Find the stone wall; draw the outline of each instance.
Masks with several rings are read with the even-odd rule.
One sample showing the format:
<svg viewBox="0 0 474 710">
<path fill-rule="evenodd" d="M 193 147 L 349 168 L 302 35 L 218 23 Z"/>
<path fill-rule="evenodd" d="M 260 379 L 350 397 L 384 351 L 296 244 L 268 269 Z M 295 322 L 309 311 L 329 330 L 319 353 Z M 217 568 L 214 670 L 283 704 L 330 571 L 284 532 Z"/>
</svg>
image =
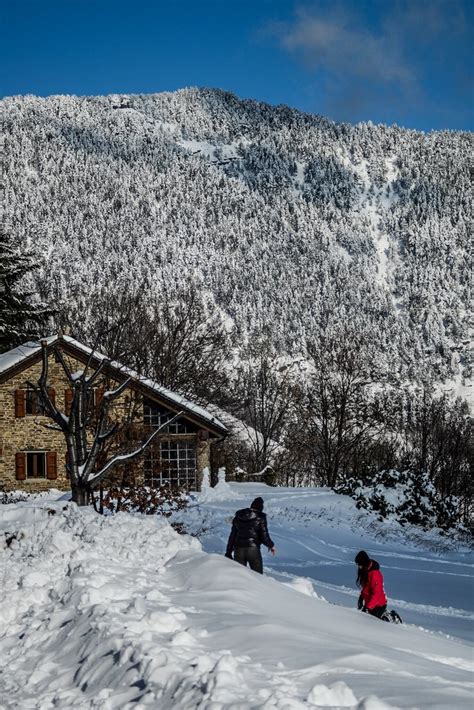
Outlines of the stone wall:
<svg viewBox="0 0 474 710">
<path fill-rule="evenodd" d="M 65 465 L 66 461 L 66 446 L 62 432 L 48 429 L 46 425 L 52 423 L 48 417 L 36 415 L 15 416 L 15 390 L 25 389 L 27 381 L 36 383 L 41 375 L 42 363 L 38 362 L 0 385 L 0 487 L 6 490 L 18 489 L 28 491 L 40 491 L 53 487 L 65 490 L 69 488 Z M 47 451 L 57 451 L 57 479 L 53 481 L 43 478 L 27 479 L 23 481 L 16 480 L 16 472 L 15 453 L 28 450 Z M 54 361 L 54 356 L 50 354 L 48 385 L 55 390 L 56 404 L 64 412 L 65 391 L 70 386 L 60 364 Z M 79 369 L 84 366 L 77 362 L 72 366 Z"/>
</svg>

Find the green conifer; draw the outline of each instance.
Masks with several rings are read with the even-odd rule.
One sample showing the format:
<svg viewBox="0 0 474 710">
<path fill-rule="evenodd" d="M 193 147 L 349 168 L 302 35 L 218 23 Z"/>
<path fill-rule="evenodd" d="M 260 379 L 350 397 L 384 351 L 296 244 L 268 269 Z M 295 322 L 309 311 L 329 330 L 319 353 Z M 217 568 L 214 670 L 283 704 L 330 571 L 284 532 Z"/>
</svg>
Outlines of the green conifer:
<svg viewBox="0 0 474 710">
<path fill-rule="evenodd" d="M 43 303 L 32 300 L 32 294 L 25 290 L 24 277 L 38 267 L 34 262 L 34 254 L 30 251 L 22 251 L 15 246 L 7 235 L 0 231 L 0 352 L 4 352 L 30 339 L 37 338 L 45 333 L 48 319 L 52 312 Z"/>
</svg>

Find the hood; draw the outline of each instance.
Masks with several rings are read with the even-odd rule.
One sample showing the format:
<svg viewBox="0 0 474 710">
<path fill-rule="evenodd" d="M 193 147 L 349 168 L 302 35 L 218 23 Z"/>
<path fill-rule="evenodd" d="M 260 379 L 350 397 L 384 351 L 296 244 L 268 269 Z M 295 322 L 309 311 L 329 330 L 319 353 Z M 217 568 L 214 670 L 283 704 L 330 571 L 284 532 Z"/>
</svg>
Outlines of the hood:
<svg viewBox="0 0 474 710">
<path fill-rule="evenodd" d="M 252 520 L 256 518 L 257 518 L 257 512 L 249 508 L 245 508 L 247 509 L 243 509 L 236 512 L 236 517 L 241 520 L 245 521 Z"/>
<path fill-rule="evenodd" d="M 376 571 L 380 569 L 380 566 L 378 562 L 374 560 L 371 560 L 370 566 L 369 568 L 369 572 L 372 571 Z"/>
</svg>

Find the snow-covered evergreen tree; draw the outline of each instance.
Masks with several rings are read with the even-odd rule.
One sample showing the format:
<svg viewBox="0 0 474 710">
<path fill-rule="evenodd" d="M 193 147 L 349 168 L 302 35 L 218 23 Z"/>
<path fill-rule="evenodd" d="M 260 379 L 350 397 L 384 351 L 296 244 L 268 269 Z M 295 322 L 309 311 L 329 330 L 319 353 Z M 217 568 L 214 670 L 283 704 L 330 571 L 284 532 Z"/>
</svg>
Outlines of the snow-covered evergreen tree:
<svg viewBox="0 0 474 710">
<path fill-rule="evenodd" d="M 35 338 L 44 333 L 46 322 L 50 312 L 42 303 L 32 300 L 32 294 L 26 289 L 24 277 L 33 272 L 38 266 L 33 260 L 33 252 L 21 250 L 5 233 L 0 232 L 0 352 L 6 351 L 31 338 Z"/>
</svg>

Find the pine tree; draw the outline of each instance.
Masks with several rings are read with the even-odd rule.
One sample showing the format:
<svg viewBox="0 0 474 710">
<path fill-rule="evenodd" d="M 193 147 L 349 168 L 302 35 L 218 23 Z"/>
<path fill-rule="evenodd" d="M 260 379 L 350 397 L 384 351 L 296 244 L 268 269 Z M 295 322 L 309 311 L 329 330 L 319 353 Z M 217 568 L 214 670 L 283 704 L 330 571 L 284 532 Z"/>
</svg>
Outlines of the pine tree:
<svg viewBox="0 0 474 710">
<path fill-rule="evenodd" d="M 31 299 L 31 294 L 24 290 L 23 277 L 38 267 L 34 262 L 32 252 L 19 252 L 14 246 L 11 239 L 5 233 L 0 233 L 0 352 L 6 351 L 32 338 L 36 338 L 44 334 L 44 329 L 51 311 L 42 303 L 34 303 Z"/>
</svg>

